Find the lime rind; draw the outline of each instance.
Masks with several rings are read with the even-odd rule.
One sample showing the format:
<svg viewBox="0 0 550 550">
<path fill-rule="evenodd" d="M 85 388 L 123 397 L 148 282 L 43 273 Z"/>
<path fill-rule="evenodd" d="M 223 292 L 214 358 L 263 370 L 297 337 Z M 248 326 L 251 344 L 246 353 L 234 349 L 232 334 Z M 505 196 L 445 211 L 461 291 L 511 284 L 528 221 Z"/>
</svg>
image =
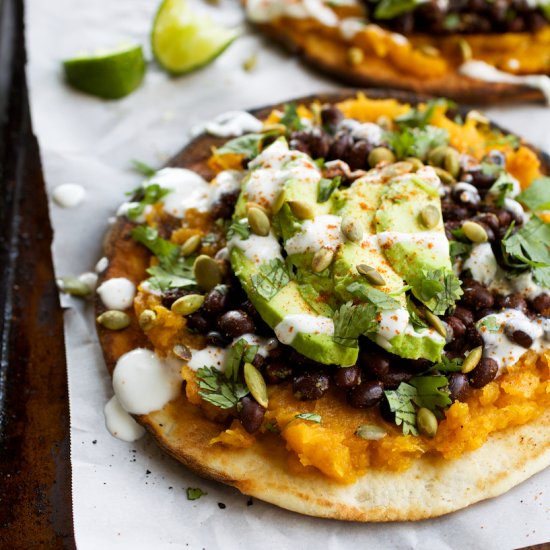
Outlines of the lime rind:
<svg viewBox="0 0 550 550">
<path fill-rule="evenodd" d="M 80 55 L 64 61 L 63 66 L 67 82 L 73 87 L 83 92 L 105 99 L 118 99 L 127 95 L 136 89 L 142 82 L 145 72 L 145 63 L 142 46 L 137 45 L 126 46 L 110 50 L 105 50 L 93 55 Z"/>
<path fill-rule="evenodd" d="M 164 0 L 159 9 L 154 21 L 151 39 L 153 53 L 159 65 L 173 75 L 182 75 L 198 69 L 210 63 L 225 51 L 240 34 L 240 30 L 223 28 L 206 16 L 193 13 L 188 7 L 185 0 Z"/>
</svg>

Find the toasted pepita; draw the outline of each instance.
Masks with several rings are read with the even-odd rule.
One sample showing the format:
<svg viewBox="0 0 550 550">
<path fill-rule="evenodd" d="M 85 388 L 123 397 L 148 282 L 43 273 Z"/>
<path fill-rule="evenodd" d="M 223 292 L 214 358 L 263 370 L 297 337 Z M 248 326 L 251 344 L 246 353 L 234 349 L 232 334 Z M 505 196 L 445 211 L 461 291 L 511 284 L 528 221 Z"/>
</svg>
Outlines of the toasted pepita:
<svg viewBox="0 0 550 550">
<path fill-rule="evenodd" d="M 129 315 L 124 312 L 116 310 L 108 310 L 99 315 L 96 319 L 97 323 L 110 330 L 121 330 L 127 328 L 130 324 L 130 319 Z"/>
<path fill-rule="evenodd" d="M 244 375 L 246 384 L 252 395 L 255 399 L 262 407 L 267 408 L 268 404 L 267 386 L 262 375 L 256 367 L 250 363 L 244 363 Z"/>
</svg>

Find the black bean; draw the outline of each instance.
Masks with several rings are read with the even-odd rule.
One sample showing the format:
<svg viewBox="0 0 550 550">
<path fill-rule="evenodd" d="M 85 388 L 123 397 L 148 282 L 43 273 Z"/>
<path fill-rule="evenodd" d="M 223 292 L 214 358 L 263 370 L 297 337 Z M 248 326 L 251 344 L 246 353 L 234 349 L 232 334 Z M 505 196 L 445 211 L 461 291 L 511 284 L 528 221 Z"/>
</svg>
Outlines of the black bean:
<svg viewBox="0 0 550 550">
<path fill-rule="evenodd" d="M 469 388 L 469 383 L 466 375 L 462 373 L 456 372 L 448 375 L 448 386 L 450 397 L 453 401 L 459 400 L 460 401 L 464 401 L 468 394 Z"/>
<path fill-rule="evenodd" d="M 412 372 L 423 372 L 430 368 L 434 364 L 427 359 L 419 358 L 420 359 L 409 360 L 402 362 L 403 368 Z"/>
<path fill-rule="evenodd" d="M 378 378 L 379 378 L 388 372 L 390 365 L 390 357 L 388 353 L 381 350 L 377 351 L 365 350 L 360 353 L 359 358 L 359 364 L 369 372 L 373 374 Z"/>
<path fill-rule="evenodd" d="M 231 342 L 231 339 L 224 336 L 219 332 L 215 331 L 210 331 L 207 335 L 207 343 L 210 345 L 223 348 L 228 346 Z"/>
<path fill-rule="evenodd" d="M 498 312 L 496 311 L 498 310 L 491 308 L 483 308 L 485 309 L 478 310 L 475 316 L 477 321 L 478 320 L 488 316 L 493 315 Z"/>
<path fill-rule="evenodd" d="M 234 338 L 249 333 L 255 333 L 255 325 L 252 319 L 242 310 L 233 310 L 225 313 L 218 318 L 218 325 L 221 332 L 227 336 Z"/>
<path fill-rule="evenodd" d="M 239 418 L 243 426 L 248 433 L 255 433 L 261 426 L 266 410 L 266 409 L 259 404 L 252 396 L 246 396 L 241 400 L 240 405 Z"/>
<path fill-rule="evenodd" d="M 347 162 L 352 170 L 361 169 L 367 166 L 367 159 L 368 155 L 373 148 L 367 141 L 362 140 L 356 142 L 349 153 L 346 158 Z"/>
<path fill-rule="evenodd" d="M 352 137 L 348 134 L 342 134 L 338 135 L 332 144 L 327 158 L 330 160 L 336 159 L 340 159 L 344 160 L 347 158 L 347 154 L 353 146 L 354 142 Z"/>
<path fill-rule="evenodd" d="M 226 193 L 222 194 L 212 205 L 209 212 L 213 219 L 228 219 L 232 216 L 235 205 L 241 190 L 236 190 Z"/>
<path fill-rule="evenodd" d="M 336 107 L 331 105 L 322 107 L 320 115 L 321 115 L 321 121 L 324 128 L 331 133 L 335 132 L 338 125 L 344 118 L 343 113 Z"/>
<path fill-rule="evenodd" d="M 331 144 L 331 138 L 319 128 L 315 128 L 311 130 L 301 130 L 293 132 L 290 139 L 290 148 L 299 150 L 308 154 L 314 158 L 326 158 Z"/>
<path fill-rule="evenodd" d="M 489 162 L 496 165 L 497 166 L 501 167 L 505 167 L 506 163 L 506 158 L 502 151 L 496 150 L 491 150 L 485 158 L 485 161 Z"/>
<path fill-rule="evenodd" d="M 211 328 L 210 321 L 199 311 L 198 311 L 191 314 L 186 317 L 187 325 L 188 328 L 201 334 L 205 334 L 209 332 Z"/>
<path fill-rule="evenodd" d="M 508 229 L 509 226 L 512 220 L 512 216 L 510 212 L 506 210 L 502 209 L 501 209 L 496 212 L 496 215 L 499 221 L 499 225 L 501 230 L 504 229 Z"/>
<path fill-rule="evenodd" d="M 503 309 L 517 309 L 523 312 L 527 312 L 527 303 L 521 294 L 516 293 L 506 296 L 498 295 L 495 300 L 497 307 Z"/>
<path fill-rule="evenodd" d="M 258 353 L 257 353 L 252 361 L 252 365 L 256 367 L 257 369 L 261 369 L 264 364 L 265 360 L 264 356 Z"/>
<path fill-rule="evenodd" d="M 290 378 L 292 374 L 292 368 L 285 362 L 278 360 L 272 360 L 263 370 L 264 375 L 266 380 L 268 384 L 278 384 Z"/>
<path fill-rule="evenodd" d="M 453 315 L 447 318 L 446 321 L 449 327 L 452 329 L 453 339 L 458 339 L 462 337 L 466 331 L 466 327 L 462 321 L 457 317 Z"/>
<path fill-rule="evenodd" d="M 195 293 L 194 291 L 178 288 L 172 288 L 174 289 L 169 289 L 163 292 L 162 299 L 162 305 L 168 309 L 170 309 L 173 303 L 178 299 L 186 295 Z"/>
<path fill-rule="evenodd" d="M 469 374 L 469 382 L 472 387 L 477 388 L 483 387 L 492 381 L 496 376 L 498 372 L 498 364 L 493 358 L 482 358 L 478 364 Z"/>
<path fill-rule="evenodd" d="M 532 306 L 535 311 L 540 314 L 547 314 L 548 310 L 550 310 L 550 295 L 546 294 L 539 294 L 532 302 Z"/>
<path fill-rule="evenodd" d="M 291 350 L 289 357 L 289 364 L 300 367 L 300 368 L 305 369 L 309 368 L 312 369 L 317 369 L 321 367 L 321 364 L 301 354 L 294 350 Z"/>
<path fill-rule="evenodd" d="M 206 312 L 212 315 L 218 315 L 222 313 L 227 309 L 229 301 L 229 288 L 225 285 L 218 285 L 211 290 L 206 294 L 204 302 L 202 306 Z"/>
<path fill-rule="evenodd" d="M 328 391 L 330 383 L 330 379 L 327 374 L 320 372 L 306 372 L 294 377 L 293 382 L 293 393 L 295 398 L 299 400 L 316 400 L 320 398 Z"/>
<path fill-rule="evenodd" d="M 471 325 L 467 327 L 466 333 L 465 340 L 468 349 L 472 349 L 481 345 L 483 345 L 483 339 L 481 335 L 475 326 L 476 325 Z"/>
<path fill-rule="evenodd" d="M 408 382 L 412 378 L 413 374 L 401 368 L 397 367 L 391 367 L 386 373 L 379 377 L 380 380 L 387 389 L 394 389 L 398 387 L 401 382 Z"/>
<path fill-rule="evenodd" d="M 493 213 L 489 212 L 475 216 L 472 220 L 481 224 L 487 228 L 490 228 L 494 234 L 498 232 L 500 226 L 498 217 Z"/>
<path fill-rule="evenodd" d="M 385 421 L 391 423 L 395 423 L 395 413 L 391 411 L 389 404 L 387 400 L 388 399 L 382 399 L 380 403 L 379 404 L 379 408 L 381 416 Z"/>
<path fill-rule="evenodd" d="M 361 383 L 361 368 L 356 365 L 355 366 L 347 367 L 337 368 L 334 374 L 334 381 L 336 386 L 344 388 L 350 388 L 356 386 Z"/>
<path fill-rule="evenodd" d="M 531 336 L 525 332 L 521 330 L 514 330 L 509 332 L 509 338 L 517 344 L 527 349 L 531 347 L 533 343 L 533 340 Z"/>
<path fill-rule="evenodd" d="M 456 306 L 454 313 L 453 311 L 453 316 L 461 320 L 464 325 L 467 326 L 474 324 L 474 317 L 472 311 L 462 306 Z"/>
<path fill-rule="evenodd" d="M 480 189 L 489 189 L 493 185 L 496 180 L 496 176 L 485 174 L 480 170 L 477 170 L 470 172 L 472 179 L 471 183 L 476 187 Z"/>
<path fill-rule="evenodd" d="M 490 291 L 480 284 L 474 282 L 474 284 L 464 284 L 463 287 L 464 294 L 462 299 L 465 304 L 475 309 L 491 308 L 494 303 L 494 298 Z"/>
<path fill-rule="evenodd" d="M 365 381 L 350 390 L 347 395 L 348 402 L 355 408 L 367 408 L 375 406 L 381 401 L 384 396 L 384 385 L 379 381 Z"/>
</svg>

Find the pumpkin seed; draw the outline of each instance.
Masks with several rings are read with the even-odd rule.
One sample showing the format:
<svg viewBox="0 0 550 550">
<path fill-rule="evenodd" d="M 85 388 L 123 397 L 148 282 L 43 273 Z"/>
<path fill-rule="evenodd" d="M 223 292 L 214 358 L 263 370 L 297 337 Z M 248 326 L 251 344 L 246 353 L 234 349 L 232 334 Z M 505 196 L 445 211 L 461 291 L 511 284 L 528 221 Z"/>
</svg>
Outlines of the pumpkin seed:
<svg viewBox="0 0 550 550">
<path fill-rule="evenodd" d="M 482 125 L 486 126 L 490 125 L 490 120 L 484 115 L 478 111 L 476 110 L 472 110 L 467 113 L 466 118 L 467 121 L 472 120 Z"/>
<path fill-rule="evenodd" d="M 439 317 L 434 314 L 430 311 L 426 309 L 424 313 L 426 320 L 440 335 L 446 338 L 447 336 L 447 331 L 445 326 Z"/>
<path fill-rule="evenodd" d="M 97 323 L 110 330 L 121 330 L 127 328 L 130 324 L 130 319 L 129 315 L 124 312 L 115 310 L 108 310 L 99 315 L 96 319 Z"/>
<path fill-rule="evenodd" d="M 179 358 L 185 361 L 190 361 L 192 357 L 192 353 L 190 349 L 186 346 L 183 344 L 176 344 L 173 348 L 173 354 L 177 356 Z"/>
<path fill-rule="evenodd" d="M 444 159 L 443 165 L 444 169 L 456 179 L 460 172 L 460 158 L 458 153 L 454 148 L 448 147 Z"/>
<path fill-rule="evenodd" d="M 471 241 L 475 243 L 483 243 L 488 241 L 488 235 L 484 227 L 478 223 L 471 221 L 467 221 L 463 223 L 462 228 L 465 236 Z"/>
<path fill-rule="evenodd" d="M 270 233 L 271 224 L 269 219 L 265 212 L 259 208 L 253 207 L 248 210 L 247 218 L 251 229 L 254 234 L 261 236 L 266 236 Z"/>
<path fill-rule="evenodd" d="M 440 219 L 440 215 L 439 211 L 437 207 L 433 205 L 428 205 L 422 209 L 420 213 L 420 217 L 423 225 L 428 229 L 434 228 L 438 223 Z"/>
<path fill-rule="evenodd" d="M 434 170 L 436 174 L 444 184 L 451 184 L 456 182 L 455 178 L 448 172 L 442 168 L 438 167 L 434 167 Z"/>
<path fill-rule="evenodd" d="M 322 248 L 316 252 L 313 257 L 311 266 L 313 272 L 318 273 L 322 272 L 329 267 L 332 262 L 334 257 L 334 253 L 331 249 Z"/>
<path fill-rule="evenodd" d="M 363 229 L 360 221 L 354 218 L 350 217 L 343 217 L 341 224 L 341 230 L 347 239 L 351 241 L 357 243 L 362 241 L 363 235 Z"/>
<path fill-rule="evenodd" d="M 419 170 L 424 167 L 424 165 L 422 161 L 418 158 L 414 157 L 408 157 L 404 160 L 409 163 L 413 166 L 412 170 L 413 172 L 417 172 Z"/>
<path fill-rule="evenodd" d="M 445 156 L 447 152 L 448 148 L 446 145 L 440 145 L 431 150 L 428 155 L 428 161 L 430 165 L 442 167 L 444 162 Z"/>
<path fill-rule="evenodd" d="M 380 115 L 376 120 L 376 124 L 382 128 L 384 130 L 388 131 L 392 129 L 393 123 L 391 118 L 385 115 Z"/>
<path fill-rule="evenodd" d="M 472 59 L 473 55 L 472 49 L 469 43 L 463 38 L 459 38 L 458 42 L 458 46 L 463 62 L 468 61 Z"/>
<path fill-rule="evenodd" d="M 366 440 L 379 440 L 386 436 L 387 434 L 386 430 L 383 427 L 371 424 L 366 424 L 358 427 L 356 431 L 356 435 Z"/>
<path fill-rule="evenodd" d="M 222 281 L 222 271 L 220 265 L 212 258 L 206 255 L 201 255 L 196 258 L 193 267 L 193 273 L 199 287 L 206 291 L 209 291 Z"/>
<path fill-rule="evenodd" d="M 156 323 L 157 316 L 156 312 L 150 309 L 144 309 L 139 316 L 138 321 L 140 327 L 143 331 L 147 331 L 154 327 Z"/>
<path fill-rule="evenodd" d="M 68 277 L 61 277 L 56 280 L 58 288 L 62 292 L 75 296 L 84 297 L 90 295 L 92 292 L 92 288 L 83 281 L 77 277 L 66 276 Z"/>
<path fill-rule="evenodd" d="M 266 214 L 268 214 L 268 210 L 259 204 L 255 202 L 250 201 L 246 203 L 246 207 L 247 211 L 247 213 L 249 209 L 254 208 L 260 209 L 262 211 Z"/>
<path fill-rule="evenodd" d="M 381 176 L 387 178 L 393 178 L 413 171 L 413 166 L 410 162 L 402 161 L 401 162 L 397 162 L 386 167 L 382 171 Z"/>
<path fill-rule="evenodd" d="M 385 285 L 386 282 L 382 275 L 374 268 L 365 264 L 360 264 L 356 266 L 357 271 L 372 285 L 376 286 L 380 286 Z"/>
<path fill-rule="evenodd" d="M 478 346 L 470 351 L 464 360 L 462 365 L 461 372 L 465 374 L 470 372 L 477 366 L 481 359 L 483 351 L 483 346 Z"/>
<path fill-rule="evenodd" d="M 267 389 L 265 381 L 259 370 L 250 363 L 244 363 L 244 376 L 246 384 L 252 395 L 255 399 L 262 407 L 267 408 L 268 404 L 268 400 Z"/>
<path fill-rule="evenodd" d="M 371 167 L 375 167 L 382 162 L 387 162 L 392 163 L 396 161 L 395 154 L 389 149 L 385 147 L 376 147 L 369 153 L 368 158 L 368 162 Z"/>
<path fill-rule="evenodd" d="M 202 240 L 200 235 L 193 235 L 186 240 L 181 247 L 181 255 L 186 257 L 191 255 L 196 252 L 200 245 Z"/>
<path fill-rule="evenodd" d="M 426 408 L 422 407 L 418 410 L 416 420 L 419 431 L 425 435 L 431 438 L 435 437 L 438 429 L 438 422 L 436 417 L 434 413 L 430 410 Z"/>
<path fill-rule="evenodd" d="M 271 210 L 274 215 L 278 213 L 286 201 L 286 194 L 284 190 L 282 190 L 277 196 L 274 201 L 271 207 Z M 286 132 L 286 127 L 285 130 Z"/>
<path fill-rule="evenodd" d="M 255 53 L 249 57 L 244 61 L 242 66 L 244 71 L 249 72 L 253 70 L 257 63 L 257 56 Z"/>
<path fill-rule="evenodd" d="M 352 47 L 348 49 L 347 55 L 348 59 L 348 63 L 352 66 L 356 66 L 360 64 L 364 59 L 364 53 L 362 49 L 357 47 Z"/>
<path fill-rule="evenodd" d="M 203 303 L 205 299 L 203 295 L 195 294 L 189 294 L 179 298 L 173 303 L 171 307 L 171 311 L 177 314 L 184 316 L 190 315 L 199 309 Z"/>
<path fill-rule="evenodd" d="M 419 50 L 425 55 L 431 57 L 439 57 L 440 55 L 440 50 L 433 46 L 428 44 L 424 44 L 419 47 Z"/>
<path fill-rule="evenodd" d="M 304 220 L 308 219 L 310 220 L 314 218 L 315 214 L 313 209 L 308 203 L 300 201 L 288 201 L 287 203 L 291 210 L 294 215 L 299 219 Z"/>
</svg>

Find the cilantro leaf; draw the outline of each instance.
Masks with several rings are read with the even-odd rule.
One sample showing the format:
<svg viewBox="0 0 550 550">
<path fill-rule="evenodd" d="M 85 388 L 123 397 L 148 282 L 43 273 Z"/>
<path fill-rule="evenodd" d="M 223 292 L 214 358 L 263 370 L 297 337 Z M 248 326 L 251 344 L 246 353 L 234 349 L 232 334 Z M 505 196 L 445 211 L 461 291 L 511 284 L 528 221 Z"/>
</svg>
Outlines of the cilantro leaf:
<svg viewBox="0 0 550 550">
<path fill-rule="evenodd" d="M 137 160 L 132 160 L 131 163 L 134 169 L 135 170 L 146 177 L 151 177 L 155 175 L 157 171 L 153 168 L 147 164 L 141 161 Z"/>
<path fill-rule="evenodd" d="M 294 416 L 296 417 L 294 418 L 299 419 L 306 420 L 314 422 L 320 424 L 322 419 L 320 415 L 315 413 L 301 413 Z"/>
<path fill-rule="evenodd" d="M 260 152 L 267 140 L 278 134 L 278 132 L 267 132 L 262 134 L 254 133 L 246 134 L 233 139 L 227 142 L 220 148 L 216 149 L 216 153 L 219 155 L 232 154 L 239 154 L 244 155 L 246 159 L 251 159 L 257 156 Z"/>
<path fill-rule="evenodd" d="M 505 172 L 501 172 L 499 176 L 495 182 L 489 190 L 489 194 L 495 198 L 495 202 L 498 207 L 503 207 L 504 203 L 504 199 L 514 191 L 514 183 L 510 178 L 509 174 Z"/>
<path fill-rule="evenodd" d="M 517 199 L 533 211 L 545 210 L 550 209 L 550 177 L 542 177 L 533 181 L 531 185 L 524 191 L 517 196 Z"/>
<path fill-rule="evenodd" d="M 385 133 L 385 139 L 390 147 L 395 153 L 398 159 L 401 159 L 412 156 L 420 158 L 425 158 L 430 150 L 440 145 L 447 145 L 449 141 L 448 130 L 428 125 L 423 128 L 416 127 L 412 128 L 406 127 L 401 131 Z"/>
<path fill-rule="evenodd" d="M 464 255 L 469 254 L 471 250 L 473 245 L 471 243 L 467 243 L 453 240 L 449 241 L 450 249 L 450 254 L 451 258 L 455 258 L 455 257 Z"/>
<path fill-rule="evenodd" d="M 347 287 L 347 291 L 355 297 L 375 305 L 378 311 L 385 310 L 392 310 L 397 308 L 401 305 L 395 298 L 375 288 L 367 286 L 356 281 Z"/>
<path fill-rule="evenodd" d="M 241 365 L 246 362 L 252 362 L 259 349 L 259 346 L 251 344 L 244 338 L 239 338 L 230 348 L 228 354 L 225 371 L 225 377 L 229 380 L 237 381 Z"/>
<path fill-rule="evenodd" d="M 404 114 L 395 118 L 395 121 L 399 128 L 411 127 L 412 128 L 424 128 L 430 123 L 435 111 L 436 107 L 443 105 L 448 107 L 457 105 L 445 99 L 437 99 L 428 101 L 425 105 L 425 109 L 421 111 L 419 108 L 412 108 L 411 110 Z"/>
<path fill-rule="evenodd" d="M 406 297 L 407 308 L 409 315 L 409 319 L 415 331 L 419 331 L 428 328 L 428 324 L 420 317 L 420 313 L 416 305 L 410 296 Z"/>
<path fill-rule="evenodd" d="M 318 203 L 322 203 L 327 202 L 333 192 L 340 186 L 341 182 L 341 176 L 337 176 L 332 179 L 322 178 L 319 182 L 318 195 L 317 199 Z"/>
<path fill-rule="evenodd" d="M 189 500 L 196 500 L 203 496 L 207 495 L 208 493 L 199 488 L 196 488 L 188 487 L 186 491 L 188 501 Z"/>
<path fill-rule="evenodd" d="M 451 360 L 446 356 L 442 355 L 440 362 L 436 363 L 429 368 L 425 373 L 438 372 L 457 372 L 461 371 L 462 365 L 463 360 L 459 358 L 455 358 Z"/>
<path fill-rule="evenodd" d="M 404 435 L 412 434 L 418 436 L 418 431 L 416 427 L 416 410 L 412 399 L 416 396 L 417 392 L 416 388 L 402 381 L 396 390 L 387 390 L 384 392 L 388 402 L 391 411 L 395 413 L 395 422 L 397 426 L 402 425 Z"/>
<path fill-rule="evenodd" d="M 452 401 L 449 395 L 449 392 L 441 389 L 448 385 L 448 379 L 444 376 L 441 375 L 437 376 L 421 376 L 413 377 L 408 383 L 416 389 L 416 394 L 412 398 L 413 402 L 419 407 L 424 407 L 434 411 L 438 408 L 444 409 L 451 405 Z"/>
<path fill-rule="evenodd" d="M 151 205 L 160 201 L 164 196 L 170 192 L 170 190 L 163 188 L 157 183 L 152 183 L 142 189 L 143 197 L 137 204 L 128 210 L 127 215 L 131 220 L 136 220 L 144 211 L 147 205 Z"/>
<path fill-rule="evenodd" d="M 280 123 L 284 125 L 290 131 L 302 129 L 304 127 L 298 114 L 296 105 L 294 103 L 284 104 L 284 109 L 282 119 L 281 117 Z"/>
<path fill-rule="evenodd" d="M 232 239 L 236 234 L 243 240 L 247 240 L 251 234 L 251 230 L 248 224 L 245 219 L 244 223 L 241 223 L 241 221 L 235 221 L 231 223 L 227 231 L 226 236 L 227 240 Z"/>
<path fill-rule="evenodd" d="M 227 409 L 232 408 L 237 405 L 240 400 L 250 392 L 243 384 L 228 380 L 224 374 L 213 367 L 203 367 L 197 370 L 197 374 L 199 389 L 199 395 L 206 401 L 222 409 Z"/>
<path fill-rule="evenodd" d="M 520 270 L 525 270 L 531 268 L 535 280 L 543 286 L 550 288 L 550 226 L 536 216 L 534 216 L 519 230 L 512 235 L 513 223 L 502 241 L 502 246 L 505 265 Z"/>
<path fill-rule="evenodd" d="M 453 30 L 459 27 L 459 26 L 461 22 L 460 16 L 456 13 L 450 13 L 445 16 L 445 17 L 443 21 L 443 27 L 447 30 Z"/>
<path fill-rule="evenodd" d="M 178 288 L 196 285 L 192 270 L 194 257 L 183 258 L 180 254 L 180 247 L 173 243 L 160 237 L 157 230 L 146 226 L 138 226 L 133 229 L 131 234 L 134 239 L 145 246 L 157 257 L 159 264 L 148 268 L 147 271 L 152 276 L 148 281 L 151 288 L 164 291 L 170 288 Z"/>
<path fill-rule="evenodd" d="M 271 300 L 281 289 L 289 283 L 290 277 L 288 269 L 284 261 L 279 258 L 275 258 L 266 263 L 262 264 L 259 269 L 257 274 L 252 276 L 252 282 L 255 292 L 267 300 Z"/>
<path fill-rule="evenodd" d="M 485 328 L 487 332 L 496 333 L 500 331 L 500 325 L 497 320 L 495 316 L 490 315 L 478 322 L 477 327 L 480 328 Z"/>
<path fill-rule="evenodd" d="M 463 293 L 459 279 L 454 273 L 441 269 L 436 270 L 423 271 L 423 275 L 417 283 L 413 287 L 413 294 L 428 307 L 435 315 L 443 315 L 449 307 L 453 306 L 455 302 Z"/>
<path fill-rule="evenodd" d="M 421 0 L 381 0 L 378 4 L 375 9 L 374 15 L 376 19 L 392 19 L 407 12 L 412 11 L 421 3 Z"/>
<path fill-rule="evenodd" d="M 376 318 L 377 308 L 372 304 L 362 304 L 354 306 L 352 302 L 347 302 L 341 306 L 334 316 L 334 341 L 339 344 L 348 347 L 354 348 L 358 346 L 358 340 L 359 335 L 376 331 L 378 324 Z"/>
</svg>

